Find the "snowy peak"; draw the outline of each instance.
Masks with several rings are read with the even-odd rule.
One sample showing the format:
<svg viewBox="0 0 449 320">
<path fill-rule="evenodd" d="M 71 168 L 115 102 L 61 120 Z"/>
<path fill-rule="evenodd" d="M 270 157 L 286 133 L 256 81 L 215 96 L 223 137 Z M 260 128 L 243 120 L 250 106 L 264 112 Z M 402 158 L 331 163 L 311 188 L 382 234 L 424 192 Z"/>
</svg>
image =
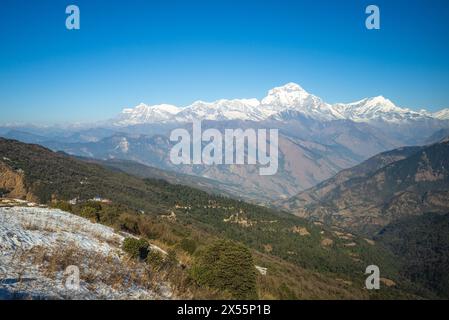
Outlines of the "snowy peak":
<svg viewBox="0 0 449 320">
<path fill-rule="evenodd" d="M 382 96 L 379 96 L 375 97 L 364 99 L 364 107 L 369 109 L 378 108 L 382 109 L 382 110 L 387 112 L 390 111 L 399 111 L 400 109 L 390 100 Z"/>
<path fill-rule="evenodd" d="M 282 86 L 273 88 L 274 89 L 269 90 L 268 95 L 268 96 L 277 95 L 287 95 L 291 94 L 295 95 L 296 94 L 300 94 L 309 95 L 309 93 L 299 85 L 295 83 L 291 82 Z"/>
<path fill-rule="evenodd" d="M 234 99 L 232 100 L 222 99 L 214 102 L 197 101 L 183 109 L 175 118 L 178 121 L 191 121 L 195 119 L 208 120 L 252 120 L 257 121 L 265 119 L 267 116 L 260 107 L 260 102 L 256 99 Z"/>
<path fill-rule="evenodd" d="M 139 105 L 133 108 L 125 108 L 122 112 L 122 113 L 127 114 L 138 114 L 140 115 L 145 114 L 166 113 L 171 114 L 175 114 L 179 112 L 180 110 L 179 108 L 173 105 L 167 104 L 162 104 L 150 106 L 143 103 L 140 103 Z"/>
<path fill-rule="evenodd" d="M 295 112 L 311 118 L 325 121 L 339 119 L 343 118 L 341 114 L 330 105 L 324 102 L 320 98 L 309 93 L 296 83 L 289 83 L 283 86 L 275 88 L 269 91 L 267 96 L 262 101 L 262 105 L 269 110 L 277 111 L 279 114 L 275 115 L 274 118 L 285 120 L 291 117 Z"/>
<path fill-rule="evenodd" d="M 179 108 L 173 105 L 167 104 L 163 104 L 150 106 L 142 103 L 137 106 L 133 108 L 125 108 L 118 117 L 115 122 L 116 125 L 133 125 L 146 123 L 159 122 L 164 122 L 169 120 L 175 115 L 180 112 Z"/>
<path fill-rule="evenodd" d="M 449 108 L 446 108 L 432 114 L 434 118 L 442 120 L 449 120 Z"/>
<path fill-rule="evenodd" d="M 334 105 L 334 108 L 340 112 L 345 118 L 353 121 L 360 122 L 382 121 L 387 122 L 400 122 L 427 117 L 427 115 L 425 111 L 418 112 L 396 106 L 392 101 L 382 96 L 376 96 L 378 97 L 367 98 L 353 103 L 343 104 L 342 103 Z"/>
<path fill-rule="evenodd" d="M 267 96 L 262 100 L 262 104 L 264 105 L 283 108 L 294 107 L 299 105 L 303 105 L 307 99 L 312 96 L 300 86 L 294 83 L 289 83 L 280 87 L 276 87 L 270 90 L 269 91 Z"/>
</svg>

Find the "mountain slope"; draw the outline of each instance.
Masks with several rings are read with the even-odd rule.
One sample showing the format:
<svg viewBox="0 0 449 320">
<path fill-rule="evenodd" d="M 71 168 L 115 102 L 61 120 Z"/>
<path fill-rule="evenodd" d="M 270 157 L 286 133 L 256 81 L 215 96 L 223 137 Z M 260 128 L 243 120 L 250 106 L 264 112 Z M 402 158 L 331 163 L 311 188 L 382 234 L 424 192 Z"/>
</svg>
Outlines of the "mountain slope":
<svg viewBox="0 0 449 320">
<path fill-rule="evenodd" d="M 300 216 L 323 221 L 370 235 L 374 234 L 387 224 L 402 217 L 412 215 L 419 215 L 425 212 L 436 212 L 445 213 L 449 208 L 449 138 L 439 143 L 420 148 L 403 148 L 379 155 L 352 169 L 341 172 L 333 178 L 320 184 L 316 187 L 299 194 L 288 201 L 286 205 L 291 211 Z"/>
<path fill-rule="evenodd" d="M 449 128 L 444 128 L 446 129 L 441 129 L 437 131 L 429 137 L 427 137 L 424 141 L 425 144 L 431 144 L 439 142 L 443 140 L 447 137 L 449 136 Z"/>
<path fill-rule="evenodd" d="M 178 184 L 193 187 L 205 191 L 219 195 L 226 195 L 231 196 L 231 193 L 226 192 L 222 186 L 218 182 L 213 180 L 190 175 L 182 174 L 171 171 L 162 170 L 154 167 L 147 166 L 137 162 L 117 159 L 105 160 L 101 160 L 86 158 L 81 158 L 81 160 L 91 163 L 95 163 L 113 170 L 124 172 L 128 174 L 142 178 L 161 179 L 173 184 Z M 236 194 L 237 190 L 233 192 Z"/>
<path fill-rule="evenodd" d="M 97 196 L 110 199 L 114 199 L 118 202 L 152 212 L 164 212 L 163 208 L 154 203 L 150 204 L 143 199 L 148 198 L 158 199 L 157 191 L 151 188 L 141 179 L 119 172 L 113 173 L 99 165 L 87 163 L 70 157 L 62 153 L 55 153 L 38 145 L 27 145 L 14 140 L 7 140 L 0 137 L 0 153 L 2 157 L 0 164 L 12 172 L 22 175 L 24 188 L 22 196 L 28 195 L 34 199 L 44 203 L 48 202 L 54 199 L 62 199 L 67 200 L 77 197 L 84 199 L 91 199 Z"/>
<path fill-rule="evenodd" d="M 416 283 L 422 285 L 428 289 L 434 290 L 439 296 L 448 299 L 449 297 L 449 277 L 448 273 L 449 261 L 449 213 L 443 215 L 428 213 L 419 216 L 407 217 L 391 224 L 381 230 L 374 239 L 399 256 L 403 262 L 402 272 Z"/>
</svg>

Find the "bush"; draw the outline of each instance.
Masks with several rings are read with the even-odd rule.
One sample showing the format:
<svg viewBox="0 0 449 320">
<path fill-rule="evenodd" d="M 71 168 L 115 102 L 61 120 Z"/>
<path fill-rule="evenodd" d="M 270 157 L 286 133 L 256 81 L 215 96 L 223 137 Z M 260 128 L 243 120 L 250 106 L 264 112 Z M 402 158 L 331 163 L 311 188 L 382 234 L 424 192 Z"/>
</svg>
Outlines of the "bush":
<svg viewBox="0 0 449 320">
<path fill-rule="evenodd" d="M 118 223 L 120 229 L 130 233 L 137 234 L 139 233 L 139 217 L 135 215 L 128 213 L 124 213 L 119 216 L 119 220 Z"/>
<path fill-rule="evenodd" d="M 122 249 L 129 254 L 134 258 L 146 259 L 148 255 L 149 250 L 148 249 L 149 245 L 147 241 L 143 239 L 137 239 L 129 237 L 125 238 L 123 244 Z"/>
<path fill-rule="evenodd" d="M 281 300 L 297 300 L 298 298 L 295 293 L 289 286 L 284 283 L 282 283 L 278 290 L 279 292 L 279 296 Z"/>
<path fill-rule="evenodd" d="M 90 219 L 94 219 L 98 222 L 100 220 L 99 217 L 99 212 L 95 209 L 89 206 L 87 206 L 82 208 L 80 215 L 85 218 Z"/>
<path fill-rule="evenodd" d="M 3 188 L 0 188 L 0 197 L 4 197 L 3 196 L 9 193 L 9 191 Z"/>
<path fill-rule="evenodd" d="M 72 212 L 72 207 L 68 202 L 64 201 L 57 201 L 53 203 L 52 203 L 51 207 L 62 210 L 62 211 L 71 212 Z"/>
<path fill-rule="evenodd" d="M 164 258 L 161 252 L 158 251 L 153 249 L 150 249 L 147 256 L 146 261 L 154 270 L 159 271 L 163 266 L 164 262 Z"/>
<path fill-rule="evenodd" d="M 241 299 L 257 299 L 256 286 L 256 273 L 251 253 L 249 249 L 243 245 L 227 240 L 220 240 L 210 245 L 198 253 L 191 271 L 193 278 L 201 285 L 227 292 L 234 298 Z"/>
<path fill-rule="evenodd" d="M 192 255 L 196 250 L 197 246 L 195 241 L 191 239 L 183 238 L 180 244 L 180 246 L 181 248 L 188 253 Z"/>
<path fill-rule="evenodd" d="M 160 234 L 156 231 L 156 227 L 154 223 L 147 217 L 140 217 L 137 228 L 138 228 L 140 234 L 144 236 L 149 239 L 156 239 L 160 237 Z"/>
<path fill-rule="evenodd" d="M 93 209 L 97 212 L 100 212 L 98 211 L 102 210 L 102 206 L 101 203 L 93 201 L 88 201 L 85 205 L 85 207 L 89 207 Z"/>
</svg>

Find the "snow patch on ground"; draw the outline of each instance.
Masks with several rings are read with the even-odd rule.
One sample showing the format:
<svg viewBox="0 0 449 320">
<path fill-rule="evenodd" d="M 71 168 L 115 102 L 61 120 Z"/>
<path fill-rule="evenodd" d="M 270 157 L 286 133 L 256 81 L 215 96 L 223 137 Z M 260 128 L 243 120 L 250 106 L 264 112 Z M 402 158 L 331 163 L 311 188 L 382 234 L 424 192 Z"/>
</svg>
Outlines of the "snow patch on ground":
<svg viewBox="0 0 449 320">
<path fill-rule="evenodd" d="M 17 207 L 0 207 L 0 299 L 26 298 L 37 299 L 164 299 L 171 298 L 171 291 L 168 285 L 162 282 L 155 284 L 155 276 L 150 277 L 143 263 L 130 261 L 120 248 L 124 237 L 108 227 L 60 210 L 43 208 Z M 80 290 L 66 289 L 64 271 L 67 263 L 80 268 Z"/>
</svg>

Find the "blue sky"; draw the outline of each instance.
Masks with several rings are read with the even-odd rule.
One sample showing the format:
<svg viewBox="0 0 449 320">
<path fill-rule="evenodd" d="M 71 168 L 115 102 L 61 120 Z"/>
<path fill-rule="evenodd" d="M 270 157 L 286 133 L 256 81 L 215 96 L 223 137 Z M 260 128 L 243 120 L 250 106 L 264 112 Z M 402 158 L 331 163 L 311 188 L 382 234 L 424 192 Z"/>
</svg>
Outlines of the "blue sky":
<svg viewBox="0 0 449 320">
<path fill-rule="evenodd" d="M 223 98 L 262 98 L 270 88 L 294 81 L 329 102 L 349 102 L 369 96 L 384 95 L 400 106 L 435 110 L 449 106 L 449 0 L 369 1 L 344 0 L 304 1 L 247 1 L 243 0 L 173 1 L 129 0 L 125 1 L 79 0 L 66 1 L 54 0 L 1 0 L 0 7 L 0 123 L 19 121 L 23 122 L 52 123 L 60 121 L 92 121 L 112 117 L 122 109 L 143 102 L 150 104 L 170 103 L 182 106 L 199 99 L 208 101 Z M 70 4 L 78 5 L 81 12 L 81 30 L 70 31 L 65 28 L 65 7 Z M 381 30 L 366 30 L 365 25 L 365 7 L 376 3 L 381 9 Z"/>
</svg>

